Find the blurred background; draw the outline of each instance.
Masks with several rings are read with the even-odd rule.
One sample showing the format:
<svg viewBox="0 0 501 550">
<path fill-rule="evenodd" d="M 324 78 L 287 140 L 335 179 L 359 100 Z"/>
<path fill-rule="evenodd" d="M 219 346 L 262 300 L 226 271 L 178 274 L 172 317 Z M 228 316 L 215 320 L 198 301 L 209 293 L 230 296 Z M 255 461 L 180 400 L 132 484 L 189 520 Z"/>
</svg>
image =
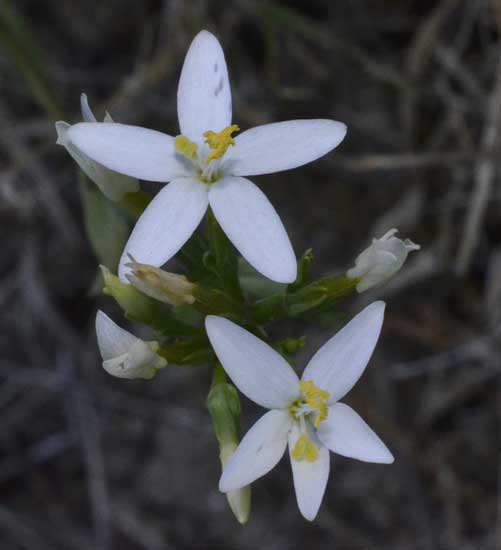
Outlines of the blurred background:
<svg viewBox="0 0 501 550">
<path fill-rule="evenodd" d="M 5 550 L 184 550 L 299 550 L 307 547 L 346 550 L 494 550 L 501 547 L 499 456 L 501 312 L 501 230 L 499 173 L 501 90 L 501 3 L 497 0 L 374 0 L 262 1 L 159 0 L 57 1 L 0 0 L 0 206 L 2 246 L 0 257 L 0 549 Z M 176 87 L 184 55 L 194 35 L 204 27 L 216 33 L 225 49 L 234 97 L 234 121 L 244 129 L 262 123 L 293 118 L 333 118 L 348 123 L 348 137 L 334 153 L 298 170 L 255 179 L 279 211 L 298 254 L 311 246 L 315 255 L 314 275 L 345 271 L 370 240 L 394 226 L 423 247 L 384 289 L 345 300 L 342 307 L 350 316 L 378 296 L 389 303 L 381 341 L 364 377 L 347 399 L 392 449 L 397 459 L 393 466 L 365 464 L 335 456 L 323 506 L 314 524 L 304 521 L 298 512 L 287 459 L 253 486 L 253 512 L 247 527 L 238 526 L 217 487 L 220 470 L 217 447 L 205 405 L 211 371 L 204 367 L 166 369 L 150 382 L 111 379 L 100 366 L 93 325 L 98 306 L 124 324 L 112 301 L 100 295 L 97 266 L 109 233 L 98 235 L 92 247 L 86 235 L 90 199 L 79 184 L 77 168 L 63 148 L 55 145 L 54 120 L 79 121 L 79 93 L 86 92 L 99 119 L 107 109 L 116 120 L 177 134 Z M 285 336 L 308 336 L 302 362 L 338 328 L 289 322 L 278 327 Z M 246 431 L 260 412 L 243 398 L 243 427 Z M 129 231 L 123 220 L 111 219 L 109 234 Z"/>
</svg>

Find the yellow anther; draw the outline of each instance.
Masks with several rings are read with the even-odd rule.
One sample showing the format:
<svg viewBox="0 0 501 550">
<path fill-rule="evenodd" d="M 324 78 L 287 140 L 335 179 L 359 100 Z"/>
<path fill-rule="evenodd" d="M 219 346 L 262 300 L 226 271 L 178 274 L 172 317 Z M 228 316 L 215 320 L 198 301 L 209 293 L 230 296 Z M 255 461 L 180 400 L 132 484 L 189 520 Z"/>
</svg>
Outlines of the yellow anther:
<svg viewBox="0 0 501 550">
<path fill-rule="evenodd" d="M 292 451 L 292 458 L 297 461 L 305 460 L 308 462 L 315 462 L 318 457 L 318 449 L 314 443 L 309 439 L 306 433 L 303 433 L 298 439 Z"/>
<path fill-rule="evenodd" d="M 221 131 L 217 133 L 212 131 L 206 131 L 202 136 L 206 138 L 205 141 L 214 151 L 207 156 L 204 163 L 208 164 L 213 160 L 222 157 L 230 145 L 235 145 L 235 142 L 231 134 L 240 130 L 239 125 L 232 125 L 225 128 Z"/>
<path fill-rule="evenodd" d="M 182 135 L 175 136 L 174 142 L 175 148 L 177 152 L 190 159 L 195 159 L 197 152 L 197 144 L 188 139 L 187 137 Z"/>
<path fill-rule="evenodd" d="M 312 409 L 317 411 L 318 413 L 314 422 L 315 428 L 318 428 L 322 421 L 326 420 L 328 413 L 328 409 L 326 402 L 330 395 L 328 392 L 317 387 L 312 380 L 300 382 L 300 388 L 305 398 L 306 402 Z"/>
</svg>

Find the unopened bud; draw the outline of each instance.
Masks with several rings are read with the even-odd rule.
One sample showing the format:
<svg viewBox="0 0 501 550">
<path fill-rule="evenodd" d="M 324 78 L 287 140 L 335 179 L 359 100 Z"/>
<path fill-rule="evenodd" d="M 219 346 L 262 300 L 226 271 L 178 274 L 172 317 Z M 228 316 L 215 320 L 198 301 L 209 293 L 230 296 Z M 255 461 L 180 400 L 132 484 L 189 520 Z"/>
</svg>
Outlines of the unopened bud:
<svg viewBox="0 0 501 550">
<path fill-rule="evenodd" d="M 130 256 L 131 261 L 125 266 L 131 269 L 126 276 L 129 282 L 137 289 L 148 296 L 165 303 L 175 306 L 186 305 L 192 305 L 195 301 L 195 294 L 198 288 L 196 284 L 192 283 L 183 275 L 171 273 L 150 265 L 137 262 Z"/>
<path fill-rule="evenodd" d="M 133 379 L 137 378 L 150 379 L 156 374 L 157 370 L 167 366 L 167 361 L 155 353 L 160 349 L 157 341 L 146 342 L 120 327 L 102 311 L 98 311 L 96 318 L 96 333 L 99 347 L 103 361 L 103 368 L 110 374 L 120 378 Z"/>
<path fill-rule="evenodd" d="M 243 525 L 248 521 L 251 509 L 251 486 L 247 485 L 239 489 L 226 493 L 228 503 L 234 515 L 239 523 Z M 237 447 L 237 444 L 229 444 L 220 448 L 220 458 L 223 471 L 228 460 L 234 453 Z"/>
<path fill-rule="evenodd" d="M 219 366 L 216 370 L 212 386 L 207 399 L 207 405 L 212 418 L 214 430 L 220 446 L 220 459 L 223 471 L 227 462 L 235 451 L 239 443 L 240 401 L 235 387 L 225 381 Z M 251 485 L 226 493 L 229 506 L 239 523 L 244 524 L 248 521 L 251 507 Z"/>
<path fill-rule="evenodd" d="M 355 261 L 355 266 L 346 272 L 347 277 L 351 279 L 357 279 L 357 290 L 359 293 L 384 283 L 399 271 L 407 259 L 409 252 L 419 250 L 420 246 L 414 243 L 408 239 L 402 240 L 396 237 L 397 229 L 392 229 L 379 239 L 373 239 L 372 244 L 359 255 Z"/>
</svg>

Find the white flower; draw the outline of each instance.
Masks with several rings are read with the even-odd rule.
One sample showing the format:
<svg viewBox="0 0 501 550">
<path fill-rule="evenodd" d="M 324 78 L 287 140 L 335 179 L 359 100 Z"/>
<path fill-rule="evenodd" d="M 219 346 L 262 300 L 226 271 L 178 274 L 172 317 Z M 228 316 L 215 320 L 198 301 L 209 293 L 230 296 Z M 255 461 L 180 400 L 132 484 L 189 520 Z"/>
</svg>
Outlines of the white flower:
<svg viewBox="0 0 501 550">
<path fill-rule="evenodd" d="M 113 201 L 120 201 L 126 193 L 136 193 L 139 189 L 139 183 L 137 179 L 116 172 L 109 169 L 98 163 L 90 158 L 68 139 L 68 135 L 71 125 L 63 121 L 57 121 L 55 125 L 58 137 L 57 144 L 64 146 L 70 155 L 77 163 L 83 171 L 99 188 L 104 195 L 109 199 Z M 96 119 L 89 106 L 87 96 L 81 93 L 81 107 L 83 121 L 96 123 Z M 113 123 L 111 116 L 107 112 L 104 121 L 108 123 Z"/>
<path fill-rule="evenodd" d="M 159 267 L 176 254 L 198 226 L 209 205 L 222 228 L 239 251 L 256 270 L 274 281 L 288 283 L 295 281 L 297 269 L 295 254 L 281 220 L 271 204 L 259 188 L 243 176 L 266 174 L 294 168 L 317 159 L 335 148 L 346 135 L 345 124 L 330 120 L 296 120 L 259 126 L 232 137 L 238 126 L 232 124 L 232 101 L 227 69 L 223 51 L 217 39 L 207 31 L 202 31 L 194 39 L 186 56 L 179 83 L 177 100 L 178 114 L 181 135 L 174 137 L 149 129 L 119 124 L 95 123 L 81 123 L 71 127 L 68 133 L 70 141 L 92 159 L 115 171 L 144 180 L 170 183 L 159 192 L 138 221 L 125 248 L 119 268 L 119 276 L 124 283 L 129 253 L 139 261 Z"/>
<path fill-rule="evenodd" d="M 146 342 L 138 338 L 129 332 L 121 328 L 103 312 L 99 310 L 96 316 L 96 331 L 98 344 L 103 361 L 103 368 L 110 374 L 120 378 L 133 379 L 137 378 L 150 379 L 155 375 L 157 370 L 166 366 L 168 361 L 156 354 L 159 347 L 157 341 Z"/>
<path fill-rule="evenodd" d="M 399 231 L 396 229 L 391 229 L 379 239 L 374 239 L 371 245 L 360 254 L 355 261 L 355 267 L 348 270 L 346 274 L 348 278 L 359 279 L 356 289 L 359 293 L 384 283 L 402 268 L 410 251 L 420 250 L 420 246 L 407 239 L 404 241 L 394 236 Z"/>
<path fill-rule="evenodd" d="M 348 393 L 362 374 L 372 354 L 381 330 L 385 306 L 384 302 L 374 302 L 363 310 L 317 351 L 304 370 L 301 380 L 282 356 L 258 338 L 227 319 L 209 315 L 205 321 L 208 336 L 219 360 L 237 388 L 250 399 L 270 410 L 255 423 L 242 440 L 236 451 L 228 461 L 222 475 L 219 486 L 222 492 L 232 491 L 249 484 L 272 469 L 282 457 L 288 444 L 298 506 L 304 517 L 310 521 L 315 518 L 323 497 L 329 473 L 329 450 L 338 454 L 367 462 L 392 463 L 394 459 L 387 447 L 352 408 L 338 401 Z"/>
</svg>

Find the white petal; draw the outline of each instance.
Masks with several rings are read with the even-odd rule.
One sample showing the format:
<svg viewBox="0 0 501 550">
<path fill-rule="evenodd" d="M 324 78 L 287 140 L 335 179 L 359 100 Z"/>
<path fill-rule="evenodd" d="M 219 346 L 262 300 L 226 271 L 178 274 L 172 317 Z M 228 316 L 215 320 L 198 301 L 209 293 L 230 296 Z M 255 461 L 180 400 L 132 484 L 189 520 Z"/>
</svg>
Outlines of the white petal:
<svg viewBox="0 0 501 550">
<path fill-rule="evenodd" d="M 109 317 L 99 309 L 96 316 L 96 333 L 101 356 L 105 361 L 121 355 L 128 352 L 131 347 L 140 340 L 129 332 L 120 327 Z"/>
<path fill-rule="evenodd" d="M 272 280 L 281 283 L 290 283 L 296 280 L 297 272 L 297 261 L 287 233 L 277 213 L 262 191 L 255 184 L 243 178 L 227 177 L 210 187 L 209 198 L 211 207 L 217 220 L 228 237 L 246 260 L 260 273 Z"/>
<path fill-rule="evenodd" d="M 209 130 L 218 132 L 231 124 L 232 110 L 231 92 L 224 53 L 216 37 L 207 31 L 201 31 L 194 39 L 186 55 L 178 87 L 177 105 L 180 130 L 182 134 L 194 141 L 200 141 L 203 133 Z"/>
<path fill-rule="evenodd" d="M 82 92 L 80 99 L 82 115 L 83 120 L 86 122 L 97 122 L 96 118 L 91 109 L 89 105 L 87 95 L 83 93 Z"/>
<path fill-rule="evenodd" d="M 252 128 L 235 137 L 235 147 L 230 147 L 224 158 L 224 169 L 226 173 L 234 175 L 243 176 L 266 174 L 291 169 L 313 161 L 323 156 L 336 147 L 343 139 L 346 133 L 346 127 L 343 123 L 331 120 L 319 119 L 311 120 L 294 120 L 269 124 Z"/>
<path fill-rule="evenodd" d="M 332 451 L 340 455 L 368 462 L 392 464 L 394 458 L 391 452 L 376 434 L 352 408 L 342 403 L 337 403 L 330 407 L 327 419 L 320 424 L 317 433 L 322 442 Z"/>
<path fill-rule="evenodd" d="M 252 427 L 243 438 L 235 452 L 225 465 L 219 484 L 220 492 L 226 492 L 236 490 L 251 483 L 268 472 L 279 462 L 285 451 L 287 443 L 287 437 L 292 421 L 290 415 L 285 411 L 271 410 L 261 417 Z"/>
<path fill-rule="evenodd" d="M 299 396 L 299 384 L 298 377 L 286 360 L 266 343 L 236 324 L 222 317 L 210 315 L 206 317 L 205 323 L 208 336 L 214 350 L 224 369 L 238 389 L 250 399 L 264 407 L 272 409 L 280 409 L 286 407 Z"/>
<path fill-rule="evenodd" d="M 120 261 L 119 270 L 119 277 L 124 282 L 128 282 L 125 275 L 131 270 L 124 265 L 130 262 L 129 253 L 137 262 L 159 267 L 175 255 L 196 229 L 205 213 L 208 205 L 207 187 L 194 178 L 181 178 L 173 181 L 162 189 L 154 198 L 145 210 L 137 222 L 126 245 Z"/>
<path fill-rule="evenodd" d="M 330 393 L 329 404 L 337 401 L 343 397 L 354 385 L 362 374 L 372 354 L 380 334 L 384 316 L 385 302 L 379 301 L 371 304 L 358 314 L 342 329 L 323 345 L 311 359 L 303 373 L 302 380 L 313 380 L 316 385 Z"/>
<path fill-rule="evenodd" d="M 139 189 L 139 184 L 138 180 L 118 173 L 108 169 L 91 159 L 81 151 L 72 143 L 68 140 L 68 130 L 72 127 L 64 121 L 58 121 L 55 125 L 58 136 L 57 143 L 65 147 L 67 151 L 91 181 L 95 183 L 106 197 L 113 201 L 120 201 L 126 193 L 136 193 Z"/>
<path fill-rule="evenodd" d="M 173 138 L 166 134 L 145 128 L 110 122 L 96 123 L 83 122 L 72 126 L 68 131 L 68 137 L 71 142 L 93 160 L 110 169 L 122 174 L 149 181 L 167 182 L 177 177 L 181 177 L 191 173 L 187 159 L 175 153 L 174 142 Z"/>
<path fill-rule="evenodd" d="M 314 521 L 323 498 L 329 475 L 330 467 L 330 459 L 328 449 L 322 445 L 311 428 L 308 429 L 308 436 L 312 442 L 316 444 L 318 449 L 318 458 L 313 462 L 309 462 L 305 460 L 296 461 L 292 456 L 292 450 L 301 434 L 301 431 L 297 422 L 295 422 L 289 434 L 289 452 L 293 475 L 294 484 L 298 506 L 302 514 L 308 521 Z"/>
</svg>

